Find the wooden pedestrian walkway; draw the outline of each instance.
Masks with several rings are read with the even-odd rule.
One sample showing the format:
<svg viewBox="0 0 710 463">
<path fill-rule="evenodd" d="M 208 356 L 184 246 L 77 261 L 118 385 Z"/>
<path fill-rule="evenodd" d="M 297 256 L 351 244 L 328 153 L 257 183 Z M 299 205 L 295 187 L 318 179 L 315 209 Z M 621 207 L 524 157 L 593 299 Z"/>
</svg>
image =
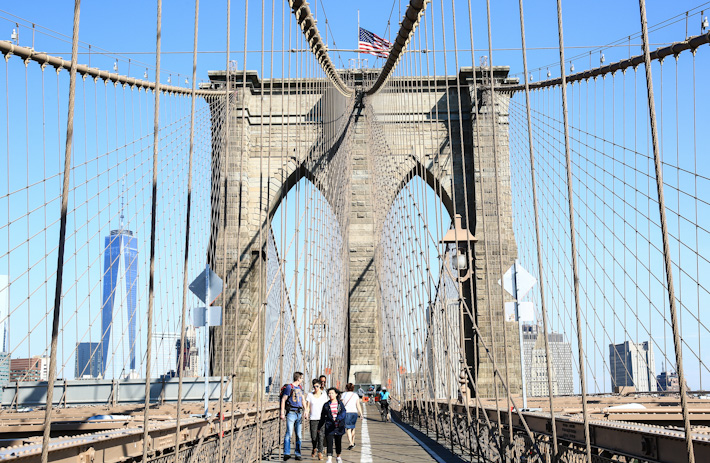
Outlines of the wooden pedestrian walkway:
<svg viewBox="0 0 710 463">
<path fill-rule="evenodd" d="M 415 439 L 406 431 L 404 427 L 392 422 L 382 422 L 378 407 L 372 404 L 364 405 L 365 419 L 358 419 L 355 438 L 356 447 L 351 450 L 347 449 L 348 444 L 347 437 L 343 435 L 343 448 L 341 456 L 344 463 L 458 463 L 463 461 L 420 435 Z M 307 425 L 303 429 L 302 461 L 319 461 L 311 457 L 312 448 Z M 269 462 L 282 461 L 281 457 L 275 454 Z M 328 461 L 324 450 L 323 462 Z M 293 457 L 293 444 L 292 446 L 292 457 L 289 462 L 295 461 Z M 422 441 L 429 441 L 428 445 Z M 333 463 L 336 461 L 334 454 Z"/>
</svg>

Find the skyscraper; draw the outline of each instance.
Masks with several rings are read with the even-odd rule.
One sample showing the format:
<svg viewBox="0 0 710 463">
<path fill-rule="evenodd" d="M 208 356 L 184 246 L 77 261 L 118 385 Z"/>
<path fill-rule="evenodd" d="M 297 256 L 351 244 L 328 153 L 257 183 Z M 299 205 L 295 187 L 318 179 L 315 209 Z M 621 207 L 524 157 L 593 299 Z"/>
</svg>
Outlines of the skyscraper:
<svg viewBox="0 0 710 463">
<path fill-rule="evenodd" d="M 9 280 L 7 275 L 0 275 L 0 388 L 7 385 L 10 381 L 10 355 L 7 351 L 7 329 L 9 309 L 9 291 L 8 284 Z"/>
<path fill-rule="evenodd" d="M 102 358 L 101 343 L 97 342 L 79 342 L 77 346 L 75 358 L 75 378 L 79 379 L 88 377 L 93 378 L 97 378 L 101 376 Z"/>
<path fill-rule="evenodd" d="M 187 326 L 185 334 L 185 348 L 183 352 L 183 361 L 181 366 L 179 363 L 179 358 L 181 346 L 179 336 L 175 344 L 177 363 L 177 369 L 178 375 L 184 374 L 184 377 L 195 377 L 199 376 L 199 352 L 196 339 L 196 329 L 192 326 Z"/>
<path fill-rule="evenodd" d="M 9 312 L 9 280 L 7 275 L 0 275 L 0 352 L 7 352 L 7 328 Z"/>
<path fill-rule="evenodd" d="M 0 352 L 0 391 L 2 387 L 9 385 L 10 380 L 10 355 L 6 352 Z"/>
<path fill-rule="evenodd" d="M 609 347 L 610 352 L 609 356 L 611 377 L 611 383 L 612 391 L 619 387 L 631 386 L 635 387 L 636 392 L 652 392 L 657 390 L 656 383 L 655 366 L 652 345 L 650 342 L 637 343 L 627 341 L 620 344 L 610 344 Z"/>
<path fill-rule="evenodd" d="M 101 376 L 106 377 L 107 364 L 112 355 L 110 351 L 111 343 L 110 341 L 114 318 L 113 308 L 120 271 L 121 256 L 123 256 L 123 274 L 126 290 L 125 299 L 127 311 L 127 319 L 129 366 L 130 371 L 135 370 L 136 313 L 138 282 L 137 240 L 133 235 L 132 231 L 124 229 L 122 222 L 119 230 L 112 230 L 109 236 L 105 238 L 102 305 L 101 364 Z M 119 366 L 123 367 L 123 362 L 119 362 Z M 119 328 L 118 333 L 124 331 Z M 120 220 L 123 222 L 123 215 Z"/>
<path fill-rule="evenodd" d="M 548 396 L 547 367 L 547 358 L 544 343 L 543 331 L 540 326 L 524 324 L 522 328 L 523 332 L 523 347 L 527 388 L 527 394 L 532 397 Z M 565 341 L 564 336 L 559 333 L 552 332 L 548 334 L 548 339 L 551 357 L 553 395 L 574 395 L 574 389 L 572 369 L 572 352 L 570 343 Z"/>
</svg>

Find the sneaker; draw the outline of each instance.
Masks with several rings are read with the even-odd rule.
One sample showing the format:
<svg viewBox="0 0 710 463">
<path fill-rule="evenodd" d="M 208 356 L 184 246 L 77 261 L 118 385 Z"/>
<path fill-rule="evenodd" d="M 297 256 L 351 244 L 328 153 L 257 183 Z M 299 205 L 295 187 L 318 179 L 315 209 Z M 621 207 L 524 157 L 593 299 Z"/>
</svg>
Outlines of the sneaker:
<svg viewBox="0 0 710 463">
<path fill-rule="evenodd" d="M 332 456 L 328 456 L 327 461 L 327 463 L 332 463 Z"/>
<path fill-rule="evenodd" d="M 337 458 L 336 462 L 339 463 L 343 463 L 343 461 L 341 457 L 337 457 Z"/>
<path fill-rule="evenodd" d="M 356 445 L 354 442 L 351 446 L 351 448 L 355 448 L 356 446 Z"/>
<path fill-rule="evenodd" d="M 286 461 L 290 459 L 291 458 L 290 455 L 284 455 L 283 460 Z"/>
<path fill-rule="evenodd" d="M 351 449 L 355 446 L 351 444 L 352 445 L 350 445 L 346 448 L 349 450 L 353 450 Z"/>
<path fill-rule="evenodd" d="M 303 459 L 301 457 L 300 455 L 296 455 L 295 458 L 295 460 L 299 461 Z"/>
</svg>

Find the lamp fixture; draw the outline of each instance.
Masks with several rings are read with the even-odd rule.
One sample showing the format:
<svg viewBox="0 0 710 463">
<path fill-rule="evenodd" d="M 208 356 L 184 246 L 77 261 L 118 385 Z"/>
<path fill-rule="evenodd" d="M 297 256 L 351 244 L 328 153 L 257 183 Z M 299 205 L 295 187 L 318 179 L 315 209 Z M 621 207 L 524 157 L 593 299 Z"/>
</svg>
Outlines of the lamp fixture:
<svg viewBox="0 0 710 463">
<path fill-rule="evenodd" d="M 460 214 L 455 214 L 453 228 L 449 229 L 441 241 L 446 247 L 445 252 L 445 262 L 450 261 L 453 270 L 457 272 L 456 278 L 461 282 L 468 280 L 471 276 L 472 270 L 469 264 L 470 257 L 469 256 L 470 247 L 469 243 L 475 243 L 478 239 L 460 224 L 462 218 Z"/>
</svg>

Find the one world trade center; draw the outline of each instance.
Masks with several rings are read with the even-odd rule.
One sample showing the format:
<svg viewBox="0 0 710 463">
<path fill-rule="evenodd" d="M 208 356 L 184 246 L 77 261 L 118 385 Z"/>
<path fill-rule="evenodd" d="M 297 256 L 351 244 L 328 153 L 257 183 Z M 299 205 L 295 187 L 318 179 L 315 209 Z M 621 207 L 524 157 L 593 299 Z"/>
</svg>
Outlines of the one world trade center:
<svg viewBox="0 0 710 463">
<path fill-rule="evenodd" d="M 116 361 L 119 357 L 114 357 L 114 365 L 123 371 L 127 365 L 131 373 L 135 370 L 136 326 L 137 285 L 138 281 L 137 240 L 132 231 L 123 228 L 123 219 L 120 229 L 111 231 L 110 235 L 105 237 L 102 302 L 101 369 L 101 376 L 106 378 L 106 370 L 109 359 L 115 356 L 115 352 L 111 351 L 111 328 L 118 329 L 117 336 L 124 339 L 125 333 L 119 324 L 114 324 L 114 319 L 122 321 L 127 320 L 128 348 L 128 365 L 124 364 L 125 359 Z M 126 319 L 114 313 L 114 303 L 117 291 L 117 283 L 120 279 L 121 273 L 121 257 L 123 261 L 123 278 L 125 282 L 125 303 L 127 310 Z"/>
</svg>

